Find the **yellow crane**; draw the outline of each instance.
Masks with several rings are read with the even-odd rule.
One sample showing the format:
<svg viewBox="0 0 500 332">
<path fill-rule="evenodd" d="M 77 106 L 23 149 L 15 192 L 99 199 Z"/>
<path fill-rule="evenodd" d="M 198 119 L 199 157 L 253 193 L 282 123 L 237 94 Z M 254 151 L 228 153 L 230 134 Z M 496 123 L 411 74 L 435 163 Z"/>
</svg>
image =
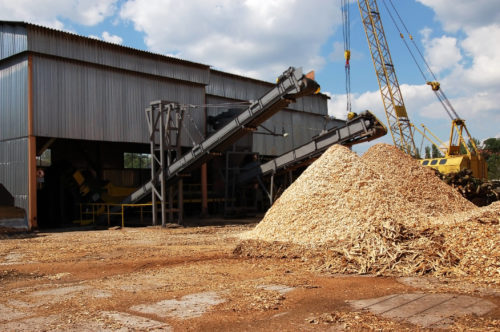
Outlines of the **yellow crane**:
<svg viewBox="0 0 500 332">
<path fill-rule="evenodd" d="M 432 133 L 431 134 L 442 144 L 438 145 L 410 122 L 402 96 L 383 27 L 378 6 L 376 0 L 358 0 L 358 4 L 374 66 L 384 107 L 394 144 L 402 150 L 412 156 L 419 157 L 414 141 L 414 128 L 418 131 L 439 149 L 446 145 Z M 487 178 L 487 168 L 486 161 L 481 155 L 466 126 L 465 120 L 459 117 L 437 81 L 428 81 L 412 53 L 413 58 L 422 74 L 434 92 L 452 121 L 449 142 L 446 147 L 444 158 L 425 159 L 420 161 L 423 165 L 435 168 L 444 173 L 457 172 L 466 168 L 471 170 L 474 177 L 481 179 Z M 346 68 L 351 52 L 346 48 Z M 430 73 L 435 77 L 427 62 L 423 59 Z M 348 6 L 348 2 L 343 1 L 342 6 Z M 468 137 L 469 146 L 464 137 Z M 412 41 L 411 34 L 406 30 Z M 400 30 L 400 34 L 404 41 L 403 35 Z M 344 14 L 344 26 L 346 19 Z M 419 55 L 423 57 L 419 50 Z M 410 52 L 410 48 L 406 45 Z"/>
<path fill-rule="evenodd" d="M 403 151 L 412 156 L 417 156 L 418 154 L 414 141 L 413 129 L 407 113 L 399 85 L 382 24 L 376 0 L 358 0 L 358 4 L 373 62 L 388 123 L 394 144 Z"/>
</svg>

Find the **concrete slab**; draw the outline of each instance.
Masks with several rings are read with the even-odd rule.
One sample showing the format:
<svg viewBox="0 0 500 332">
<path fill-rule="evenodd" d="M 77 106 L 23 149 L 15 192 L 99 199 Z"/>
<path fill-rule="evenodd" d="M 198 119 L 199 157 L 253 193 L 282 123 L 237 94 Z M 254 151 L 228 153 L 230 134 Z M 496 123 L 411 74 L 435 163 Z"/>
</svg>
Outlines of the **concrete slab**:
<svg viewBox="0 0 500 332">
<path fill-rule="evenodd" d="M 52 288 L 47 290 L 43 290 L 37 291 L 30 295 L 40 297 L 45 296 L 53 296 L 66 297 L 80 291 L 85 290 L 89 288 L 88 286 L 76 285 L 75 286 L 71 286 L 56 288 Z"/>
<path fill-rule="evenodd" d="M 190 294 L 183 297 L 179 300 L 173 299 L 166 300 L 151 304 L 147 304 L 132 306 L 130 310 L 148 314 L 153 314 L 162 317 L 171 317 L 181 319 L 187 319 L 201 316 L 213 306 L 225 302 L 225 299 L 221 298 L 216 292 L 206 292 L 202 293 Z"/>
<path fill-rule="evenodd" d="M 2 325 L 0 323 L 0 330 L 5 331 L 26 331 L 43 330 L 47 330 L 39 327 L 44 327 L 49 326 L 55 324 L 59 321 L 64 319 L 59 315 L 51 315 L 44 317 L 33 317 L 25 319 L 19 320 L 15 320 Z"/>
<path fill-rule="evenodd" d="M 384 312 L 383 316 L 387 317 L 392 318 L 402 319 L 410 317 L 432 309 L 443 304 L 453 298 L 454 296 L 450 294 L 427 294 L 414 299 L 410 299 L 409 294 L 402 294 L 398 296 L 401 300 L 401 305 L 398 306 Z M 405 304 L 404 299 L 409 299 Z"/>
<path fill-rule="evenodd" d="M 36 291 L 30 294 L 33 299 L 32 303 L 37 306 L 59 303 L 75 297 L 79 295 L 83 291 L 90 291 L 90 287 L 81 285 L 76 285 L 72 286 L 60 287 Z"/>
<path fill-rule="evenodd" d="M 387 298 L 381 298 L 381 301 L 376 301 L 372 304 L 368 306 L 363 307 L 362 309 L 366 309 L 376 314 L 383 314 L 387 312 L 408 304 L 425 296 L 425 294 L 421 293 L 414 294 L 402 294 Z"/>
<path fill-rule="evenodd" d="M 110 318 L 122 325 L 122 329 L 126 327 L 126 330 L 134 331 L 138 330 L 153 331 L 173 331 L 172 327 L 166 323 L 155 320 L 149 319 L 144 317 L 133 315 L 127 313 L 114 311 L 106 311 L 101 313 L 104 316 Z"/>
<path fill-rule="evenodd" d="M 453 322 L 453 317 L 469 314 L 474 314 L 480 316 L 485 314 L 495 308 L 496 305 L 484 299 L 469 296 L 449 294 L 431 294 L 416 293 L 412 294 L 397 294 L 373 299 L 369 299 L 347 302 L 356 309 L 363 309 L 390 319 L 403 320 L 424 327 L 437 327 L 444 328 Z"/>
<path fill-rule="evenodd" d="M 388 295 L 383 297 L 377 298 L 366 299 L 353 301 L 347 301 L 350 305 L 356 309 L 360 310 L 365 309 L 370 306 L 375 304 L 383 302 L 391 298 L 396 297 L 399 295 L 397 294 L 391 294 L 393 295 Z"/>
<path fill-rule="evenodd" d="M 8 321 L 17 319 L 28 316 L 27 315 L 27 314 L 15 308 L 10 307 L 3 304 L 0 304 L 0 322 L 4 321 Z"/>
<path fill-rule="evenodd" d="M 23 263 L 23 259 L 25 255 L 21 253 L 13 252 L 9 252 L 11 253 L 7 253 L 1 260 L 0 265 L 14 265 L 18 264 Z"/>
<path fill-rule="evenodd" d="M 271 284 L 267 285 L 258 285 L 256 288 L 265 290 L 270 291 L 276 291 L 283 295 L 295 289 L 294 287 L 290 287 L 285 285 Z"/>
<path fill-rule="evenodd" d="M 488 301 L 468 296 L 454 296 L 435 307 L 429 308 L 423 312 L 413 315 L 407 319 L 409 322 L 426 327 L 434 326 L 437 324 L 442 324 L 450 320 L 454 316 L 462 316 L 468 314 L 475 314 L 479 316 L 484 315 L 495 307 L 495 305 Z"/>
</svg>

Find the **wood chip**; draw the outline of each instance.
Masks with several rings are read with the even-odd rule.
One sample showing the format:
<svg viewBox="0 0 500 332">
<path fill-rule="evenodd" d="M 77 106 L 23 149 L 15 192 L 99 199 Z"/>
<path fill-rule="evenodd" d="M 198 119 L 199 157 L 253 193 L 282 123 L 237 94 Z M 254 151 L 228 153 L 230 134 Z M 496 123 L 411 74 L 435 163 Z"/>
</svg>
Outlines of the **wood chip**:
<svg viewBox="0 0 500 332">
<path fill-rule="evenodd" d="M 243 243 L 252 243 L 249 248 L 237 249 L 248 256 L 254 247 L 256 256 L 260 256 L 265 245 L 255 245 L 255 241 L 271 243 L 289 243 L 324 255 L 323 264 L 334 272 L 349 273 L 371 273 L 389 275 L 419 275 L 432 273 L 438 275 L 463 275 L 488 278 L 489 282 L 500 283 L 499 225 L 500 213 L 500 202 L 483 208 L 478 208 L 438 178 L 432 170 L 423 167 L 418 162 L 394 147 L 386 144 L 377 144 L 368 150 L 362 158 L 342 145 L 332 146 L 301 175 L 281 196 L 268 211 L 263 219 L 252 231 L 242 234 Z"/>
</svg>

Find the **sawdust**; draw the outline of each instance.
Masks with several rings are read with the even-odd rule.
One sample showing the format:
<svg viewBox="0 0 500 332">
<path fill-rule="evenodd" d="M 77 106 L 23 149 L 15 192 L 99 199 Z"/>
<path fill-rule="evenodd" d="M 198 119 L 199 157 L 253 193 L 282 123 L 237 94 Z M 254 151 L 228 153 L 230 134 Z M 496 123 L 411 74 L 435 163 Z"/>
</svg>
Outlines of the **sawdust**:
<svg viewBox="0 0 500 332">
<path fill-rule="evenodd" d="M 500 239 L 498 222 L 500 217 L 500 204 L 493 204 L 480 210 L 443 182 L 433 173 L 399 150 L 386 144 L 378 144 L 368 150 L 362 158 L 343 146 L 337 145 L 331 147 L 316 161 L 287 189 L 266 214 L 264 218 L 253 230 L 241 235 L 243 241 L 235 252 L 248 256 L 269 256 L 269 251 L 256 242 L 275 243 L 272 247 L 278 251 L 271 256 L 280 255 L 279 246 L 285 244 L 285 256 L 304 257 L 321 256 L 319 268 L 342 273 L 374 273 L 378 275 L 396 275 L 405 276 L 429 274 L 452 276 L 486 277 L 485 282 L 500 283 L 500 258 L 498 246 Z M 305 250 L 315 254 L 305 254 Z"/>
</svg>

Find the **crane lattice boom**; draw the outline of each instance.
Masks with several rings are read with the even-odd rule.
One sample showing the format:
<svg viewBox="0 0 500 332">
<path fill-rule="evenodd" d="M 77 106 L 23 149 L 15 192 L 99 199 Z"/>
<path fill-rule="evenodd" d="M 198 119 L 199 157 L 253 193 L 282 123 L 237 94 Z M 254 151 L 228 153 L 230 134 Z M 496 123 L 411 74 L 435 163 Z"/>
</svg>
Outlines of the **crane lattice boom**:
<svg viewBox="0 0 500 332">
<path fill-rule="evenodd" d="M 413 156 L 417 156 L 417 150 L 415 146 L 411 124 L 408 117 L 398 82 L 381 21 L 377 4 L 375 0 L 358 0 L 358 3 L 360 11 L 377 77 L 390 132 L 392 136 L 394 144 L 400 149 Z"/>
</svg>

